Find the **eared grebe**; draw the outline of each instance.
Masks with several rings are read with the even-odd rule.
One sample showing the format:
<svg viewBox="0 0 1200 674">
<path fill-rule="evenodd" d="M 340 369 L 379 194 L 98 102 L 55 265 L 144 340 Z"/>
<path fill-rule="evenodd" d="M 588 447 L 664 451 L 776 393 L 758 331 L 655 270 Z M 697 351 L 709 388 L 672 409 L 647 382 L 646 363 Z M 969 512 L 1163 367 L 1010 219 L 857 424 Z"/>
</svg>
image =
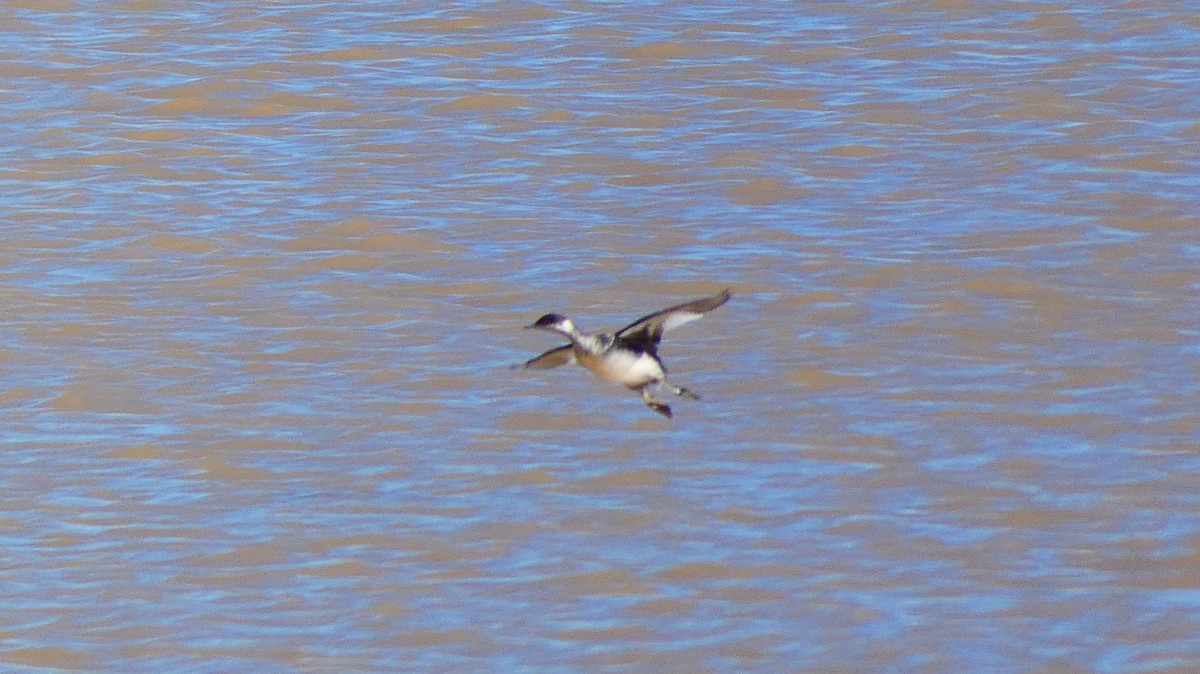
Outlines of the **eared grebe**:
<svg viewBox="0 0 1200 674">
<path fill-rule="evenodd" d="M 673 415 L 670 406 L 652 398 L 650 388 L 666 384 L 676 395 L 698 400 L 696 394 L 666 381 L 666 368 L 657 353 L 657 348 L 664 333 L 701 317 L 729 300 L 731 294 L 728 289 L 719 294 L 678 305 L 642 317 L 614 333 L 587 334 L 580 332 L 569 318 L 555 313 L 546 314 L 528 327 L 557 333 L 570 339 L 570 343 L 550 350 L 524 363 L 523 369 L 544 370 L 571 363 L 580 363 L 600 379 L 621 384 L 641 394 L 646 405 L 651 409 L 669 418 Z"/>
</svg>

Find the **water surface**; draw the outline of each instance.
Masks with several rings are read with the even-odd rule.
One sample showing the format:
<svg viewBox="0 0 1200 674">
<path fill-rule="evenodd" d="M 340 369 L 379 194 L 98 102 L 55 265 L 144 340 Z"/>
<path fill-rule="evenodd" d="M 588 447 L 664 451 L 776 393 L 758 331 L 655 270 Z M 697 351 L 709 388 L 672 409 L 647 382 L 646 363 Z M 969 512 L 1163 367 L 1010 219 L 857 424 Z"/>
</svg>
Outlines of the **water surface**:
<svg viewBox="0 0 1200 674">
<path fill-rule="evenodd" d="M 0 662 L 10 668 L 135 672 L 598 671 L 660 672 L 917 671 L 1188 672 L 1200 664 L 1200 413 L 1198 380 L 1200 20 L 1176 3 L 758 3 L 270 3 L 124 2 L 102 8 L 69 1 L 9 4 L 1 53 L 0 351 L 3 355 L 0 516 L 4 547 Z M 677 402 L 671 422 L 579 370 L 524 374 L 507 369 L 555 343 L 518 327 L 553 309 L 597 330 L 729 286 L 732 302 L 671 336 L 662 351 L 676 378 L 704 399 Z"/>
</svg>

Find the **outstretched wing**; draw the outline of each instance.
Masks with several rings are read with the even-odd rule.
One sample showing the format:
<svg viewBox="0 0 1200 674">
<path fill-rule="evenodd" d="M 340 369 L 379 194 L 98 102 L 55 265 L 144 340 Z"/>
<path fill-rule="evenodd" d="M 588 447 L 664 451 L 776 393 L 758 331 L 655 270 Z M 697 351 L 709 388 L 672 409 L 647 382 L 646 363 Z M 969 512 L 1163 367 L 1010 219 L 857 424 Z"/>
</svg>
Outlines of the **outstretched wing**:
<svg viewBox="0 0 1200 674">
<path fill-rule="evenodd" d="M 700 318 L 707 313 L 720 306 L 730 299 L 732 293 L 728 289 L 711 297 L 698 299 L 662 310 L 640 318 L 615 333 L 616 337 L 624 340 L 657 344 L 663 333 Z"/>
<path fill-rule="evenodd" d="M 574 350 L 571 344 L 567 344 L 550 350 L 524 363 L 520 368 L 527 370 L 543 370 L 550 369 L 575 362 Z"/>
</svg>

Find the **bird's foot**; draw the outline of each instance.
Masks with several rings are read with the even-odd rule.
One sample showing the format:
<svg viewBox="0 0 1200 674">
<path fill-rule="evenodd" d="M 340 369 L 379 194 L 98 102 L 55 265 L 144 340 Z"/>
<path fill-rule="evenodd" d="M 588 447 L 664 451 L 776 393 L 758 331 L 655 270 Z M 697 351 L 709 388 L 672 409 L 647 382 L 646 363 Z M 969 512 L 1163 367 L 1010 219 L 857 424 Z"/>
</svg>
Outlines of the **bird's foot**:
<svg viewBox="0 0 1200 674">
<path fill-rule="evenodd" d="M 649 408 L 668 418 L 672 418 L 672 412 L 670 406 L 652 398 L 650 391 L 646 388 L 642 388 L 641 393 L 645 404 Z"/>
<path fill-rule="evenodd" d="M 672 418 L 672 411 L 669 405 L 655 400 L 646 401 L 646 406 L 668 418 Z"/>
<path fill-rule="evenodd" d="M 675 394 L 684 398 L 692 400 L 699 400 L 700 396 L 685 388 L 671 385 L 671 388 Z"/>
</svg>

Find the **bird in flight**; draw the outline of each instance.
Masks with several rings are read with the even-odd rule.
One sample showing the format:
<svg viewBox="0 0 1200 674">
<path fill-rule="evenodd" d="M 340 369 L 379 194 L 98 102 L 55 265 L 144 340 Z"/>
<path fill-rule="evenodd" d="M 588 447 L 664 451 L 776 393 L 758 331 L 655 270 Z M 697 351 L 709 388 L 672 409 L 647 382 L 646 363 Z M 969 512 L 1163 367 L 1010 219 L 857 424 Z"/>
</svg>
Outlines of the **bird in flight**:
<svg viewBox="0 0 1200 674">
<path fill-rule="evenodd" d="M 695 393 L 666 381 L 666 367 L 656 351 L 664 333 L 701 317 L 730 300 L 731 292 L 727 289 L 716 295 L 694 300 L 644 316 L 615 332 L 590 334 L 579 331 L 571 319 L 556 313 L 545 314 L 527 328 L 549 331 L 569 338 L 569 343 L 552 349 L 524 363 L 522 370 L 545 370 L 572 363 L 579 363 L 601 380 L 621 384 L 641 394 L 645 405 L 656 412 L 670 418 L 673 413 L 669 405 L 653 398 L 650 389 L 665 385 L 678 396 L 697 400 Z"/>
</svg>

